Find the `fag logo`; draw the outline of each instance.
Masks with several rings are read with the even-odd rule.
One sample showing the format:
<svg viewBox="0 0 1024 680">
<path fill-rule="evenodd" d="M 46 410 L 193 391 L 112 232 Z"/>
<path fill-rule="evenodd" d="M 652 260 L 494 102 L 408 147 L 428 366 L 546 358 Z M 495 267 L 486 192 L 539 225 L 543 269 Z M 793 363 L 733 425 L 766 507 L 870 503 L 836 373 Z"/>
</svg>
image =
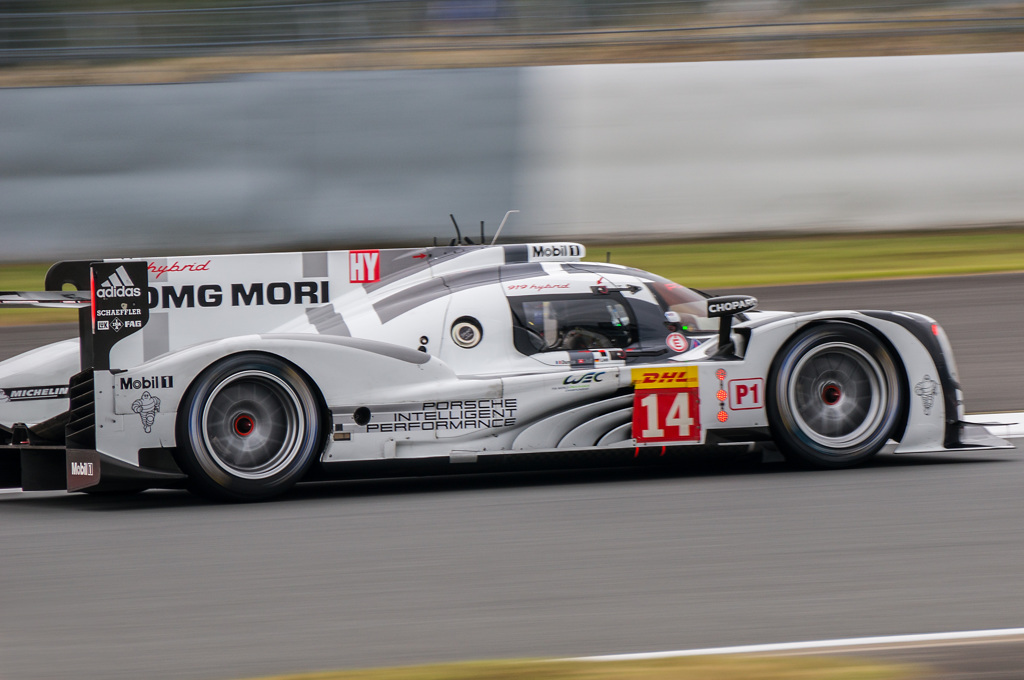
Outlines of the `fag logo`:
<svg viewBox="0 0 1024 680">
<path fill-rule="evenodd" d="M 109 299 L 114 298 L 133 298 L 142 296 L 142 290 L 136 286 L 129 276 L 123 265 L 115 270 L 108 279 L 103 282 L 96 290 L 96 297 Z"/>
<path fill-rule="evenodd" d="M 675 388 L 698 387 L 698 371 L 696 366 L 686 366 L 678 368 L 644 369 L 633 369 L 631 375 L 633 386 L 638 389 Z"/>
<path fill-rule="evenodd" d="M 376 282 L 380 279 L 379 264 L 379 250 L 349 251 L 349 271 L 351 283 L 371 283 Z"/>
</svg>

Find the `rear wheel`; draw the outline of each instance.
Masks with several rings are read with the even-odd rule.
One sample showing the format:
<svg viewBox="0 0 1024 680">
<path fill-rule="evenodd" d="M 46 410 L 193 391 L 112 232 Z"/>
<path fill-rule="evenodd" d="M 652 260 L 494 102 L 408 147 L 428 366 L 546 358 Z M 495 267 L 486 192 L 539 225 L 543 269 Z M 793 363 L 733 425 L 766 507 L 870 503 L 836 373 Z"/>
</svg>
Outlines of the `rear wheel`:
<svg viewBox="0 0 1024 680">
<path fill-rule="evenodd" d="M 261 500 L 283 493 L 303 476 L 315 458 L 322 441 L 318 400 L 305 378 L 291 365 L 269 355 L 247 354 L 228 358 L 210 367 L 196 379 L 183 400 L 178 423 L 177 463 L 188 475 L 192 490 L 202 495 L 223 500 Z"/>
<path fill-rule="evenodd" d="M 830 468 L 850 467 L 863 462 L 878 452 L 893 433 L 902 412 L 903 390 L 898 368 L 891 353 L 876 336 L 861 327 L 846 323 L 830 323 L 806 329 L 788 342 L 779 353 L 770 372 L 767 405 L 773 436 L 784 455 L 815 467 Z"/>
</svg>

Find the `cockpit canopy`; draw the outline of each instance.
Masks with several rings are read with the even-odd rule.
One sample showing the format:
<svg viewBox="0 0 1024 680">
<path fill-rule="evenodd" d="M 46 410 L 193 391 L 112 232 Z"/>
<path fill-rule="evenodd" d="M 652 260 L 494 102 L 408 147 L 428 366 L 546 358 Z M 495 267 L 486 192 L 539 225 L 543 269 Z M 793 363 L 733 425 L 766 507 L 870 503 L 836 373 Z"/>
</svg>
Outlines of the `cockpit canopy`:
<svg viewBox="0 0 1024 680">
<path fill-rule="evenodd" d="M 521 353 L 529 355 L 546 352 L 615 349 L 625 350 L 627 358 L 633 352 L 649 355 L 680 351 L 679 346 L 694 347 L 713 335 L 718 329 L 719 321 L 708 317 L 707 296 L 669 280 L 640 270 L 587 263 L 562 264 L 564 279 L 547 275 L 535 285 L 517 285 L 506 288 L 524 292 L 507 293 L 513 320 L 515 346 Z M 558 284 L 552 285 L 552 278 L 559 280 Z M 687 339 L 681 342 L 678 335 Z"/>
</svg>

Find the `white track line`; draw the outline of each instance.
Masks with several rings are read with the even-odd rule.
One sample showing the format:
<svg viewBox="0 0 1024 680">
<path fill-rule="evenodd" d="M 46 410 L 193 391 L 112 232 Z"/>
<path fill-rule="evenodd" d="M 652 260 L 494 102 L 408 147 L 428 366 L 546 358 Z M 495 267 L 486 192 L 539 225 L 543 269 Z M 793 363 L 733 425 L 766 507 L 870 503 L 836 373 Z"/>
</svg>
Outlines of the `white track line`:
<svg viewBox="0 0 1024 680">
<path fill-rule="evenodd" d="M 970 422 L 984 424 L 989 431 L 994 435 L 1006 438 L 1015 438 L 1024 437 L 1024 412 L 1006 412 L 1008 413 L 985 414 L 969 414 L 964 419 Z"/>
<path fill-rule="evenodd" d="M 907 644 L 1024 636 L 1024 628 L 985 630 L 869 637 L 782 643 L 681 650 L 641 653 L 607 655 L 571 658 L 567 661 L 615 661 L 638 660 L 693 656 L 735 654 L 756 654 L 825 649 L 899 645 Z"/>
</svg>

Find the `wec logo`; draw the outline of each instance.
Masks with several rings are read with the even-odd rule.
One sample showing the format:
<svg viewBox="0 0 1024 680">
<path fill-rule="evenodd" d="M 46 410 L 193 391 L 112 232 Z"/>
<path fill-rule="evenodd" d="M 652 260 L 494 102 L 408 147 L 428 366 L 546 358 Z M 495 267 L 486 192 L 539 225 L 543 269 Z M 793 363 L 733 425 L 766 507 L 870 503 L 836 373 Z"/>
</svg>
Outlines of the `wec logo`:
<svg viewBox="0 0 1024 680">
<path fill-rule="evenodd" d="M 582 375 L 571 375 L 566 377 L 563 381 L 563 385 L 568 385 L 585 384 L 602 382 L 604 373 L 602 370 L 601 372 L 589 372 Z"/>
</svg>

